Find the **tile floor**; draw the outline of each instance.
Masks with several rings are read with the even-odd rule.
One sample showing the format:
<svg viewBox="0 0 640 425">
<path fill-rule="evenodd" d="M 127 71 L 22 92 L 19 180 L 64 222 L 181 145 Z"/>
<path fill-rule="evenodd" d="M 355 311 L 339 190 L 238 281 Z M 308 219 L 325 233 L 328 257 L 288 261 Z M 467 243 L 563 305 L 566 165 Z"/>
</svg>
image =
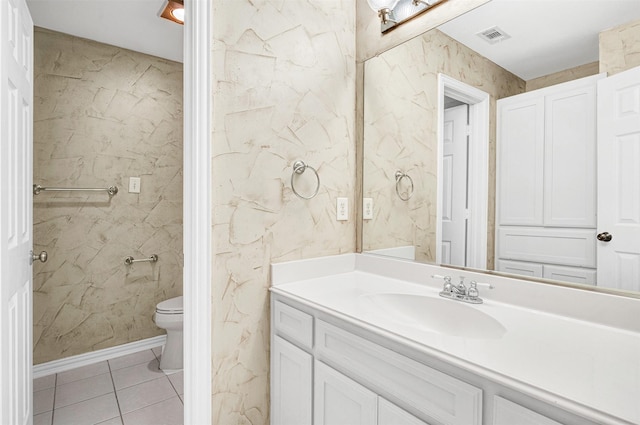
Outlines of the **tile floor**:
<svg viewBox="0 0 640 425">
<path fill-rule="evenodd" d="M 39 378 L 34 380 L 34 425 L 183 425 L 183 371 L 168 375 L 158 369 L 161 347 L 151 349 L 60 373 Z"/>
</svg>

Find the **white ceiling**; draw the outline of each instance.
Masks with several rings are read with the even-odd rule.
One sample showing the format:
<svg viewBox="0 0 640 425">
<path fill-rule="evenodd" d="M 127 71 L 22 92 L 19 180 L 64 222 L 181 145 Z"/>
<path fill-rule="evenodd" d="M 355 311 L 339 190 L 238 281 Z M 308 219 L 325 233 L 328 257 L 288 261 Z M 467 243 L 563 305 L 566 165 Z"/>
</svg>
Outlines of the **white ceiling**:
<svg viewBox="0 0 640 425">
<path fill-rule="evenodd" d="M 598 60 L 598 32 L 640 18 L 640 0 L 493 0 L 488 3 L 439 27 L 443 32 L 523 79 L 527 80 Z M 27 0 L 35 25 L 57 31 L 181 62 L 183 55 L 183 26 L 158 17 L 166 0 Z M 479 38 L 476 33 L 497 25 L 512 37 L 493 46 Z"/>
<path fill-rule="evenodd" d="M 179 62 L 183 62 L 183 26 L 158 17 L 167 0 L 26 0 L 35 25 L 41 27 L 160 57 Z"/>
<path fill-rule="evenodd" d="M 598 34 L 602 31 L 640 18 L 640 0 L 493 0 L 443 25 L 439 29 L 451 37 L 523 79 L 528 80 L 588 63 L 598 61 Z M 497 25 L 512 38 L 491 45 L 475 34 Z"/>
</svg>

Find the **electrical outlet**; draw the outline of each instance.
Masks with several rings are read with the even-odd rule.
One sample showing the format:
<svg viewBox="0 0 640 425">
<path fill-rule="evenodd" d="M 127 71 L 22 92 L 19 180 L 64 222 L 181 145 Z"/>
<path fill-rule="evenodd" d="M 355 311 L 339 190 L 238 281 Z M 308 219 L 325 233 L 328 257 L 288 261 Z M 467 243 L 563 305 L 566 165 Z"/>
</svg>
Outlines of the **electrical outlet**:
<svg viewBox="0 0 640 425">
<path fill-rule="evenodd" d="M 137 177 L 130 177 L 129 180 L 129 193 L 140 193 L 141 178 Z"/>
<path fill-rule="evenodd" d="M 364 220 L 368 220 L 373 219 L 373 199 L 371 198 L 363 198 L 363 218 Z"/>
<path fill-rule="evenodd" d="M 337 198 L 336 220 L 340 221 L 344 221 L 348 220 L 348 198 Z"/>
</svg>

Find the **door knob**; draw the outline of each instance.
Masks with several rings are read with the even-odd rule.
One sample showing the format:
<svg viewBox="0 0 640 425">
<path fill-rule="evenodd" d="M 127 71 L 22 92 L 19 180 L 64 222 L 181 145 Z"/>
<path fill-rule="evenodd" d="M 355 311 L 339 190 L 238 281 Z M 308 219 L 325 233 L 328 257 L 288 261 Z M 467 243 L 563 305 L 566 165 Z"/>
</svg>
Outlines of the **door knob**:
<svg viewBox="0 0 640 425">
<path fill-rule="evenodd" d="M 45 262 L 47 261 L 48 257 L 48 255 L 46 251 L 42 251 L 38 256 L 38 254 L 34 254 L 32 250 L 31 253 L 31 259 L 30 264 L 33 264 L 33 262 L 39 260 L 44 263 Z"/>
<path fill-rule="evenodd" d="M 607 232 L 602 232 L 597 235 L 597 238 L 599 241 L 608 242 L 612 240 L 612 235 Z"/>
</svg>

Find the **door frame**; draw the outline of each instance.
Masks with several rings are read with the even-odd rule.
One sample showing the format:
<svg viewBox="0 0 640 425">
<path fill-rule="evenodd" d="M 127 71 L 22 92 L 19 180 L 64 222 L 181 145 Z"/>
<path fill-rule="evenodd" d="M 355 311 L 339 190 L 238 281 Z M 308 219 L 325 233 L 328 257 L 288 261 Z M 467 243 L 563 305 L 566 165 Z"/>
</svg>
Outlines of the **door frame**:
<svg viewBox="0 0 640 425">
<path fill-rule="evenodd" d="M 183 244 L 184 256 L 183 279 L 184 325 L 184 424 L 211 423 L 211 375 L 212 371 L 211 362 L 211 312 L 212 308 L 211 291 L 212 274 L 211 201 L 211 128 L 212 94 L 211 88 L 212 8 L 209 0 L 186 0 L 185 7 L 183 69 L 184 73 L 183 158 Z"/>
<path fill-rule="evenodd" d="M 487 269 L 488 191 L 489 139 L 489 118 L 490 94 L 459 81 L 442 73 L 438 73 L 438 106 L 437 129 L 437 200 L 436 207 L 438 208 L 436 224 L 436 263 L 441 264 L 442 226 L 439 209 L 442 204 L 443 196 L 442 176 L 443 168 L 442 153 L 443 147 L 444 97 L 450 97 L 469 105 L 469 119 L 470 131 L 469 136 L 468 202 L 470 213 L 468 224 L 467 257 L 468 262 L 467 267 L 482 269 Z"/>
</svg>

